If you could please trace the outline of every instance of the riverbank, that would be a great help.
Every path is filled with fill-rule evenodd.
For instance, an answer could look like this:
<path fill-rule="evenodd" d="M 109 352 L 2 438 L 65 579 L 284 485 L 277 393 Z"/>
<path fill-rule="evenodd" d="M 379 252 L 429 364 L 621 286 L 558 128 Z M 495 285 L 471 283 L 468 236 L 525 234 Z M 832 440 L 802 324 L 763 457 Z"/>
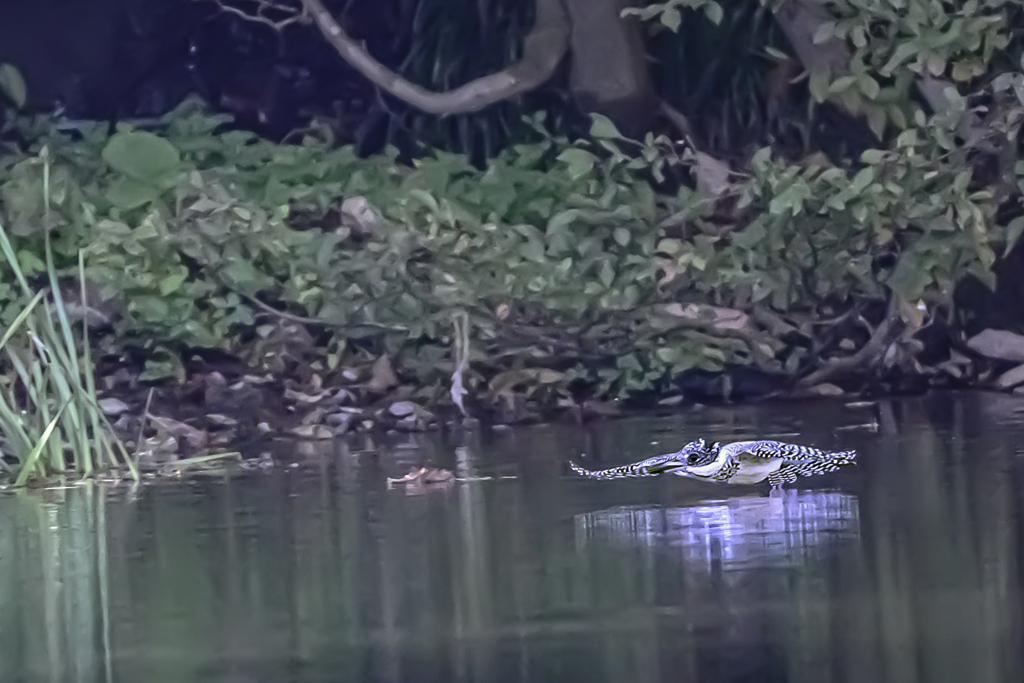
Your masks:
<path fill-rule="evenodd" d="M 1020 250 L 1005 250 L 1005 229 L 976 232 L 974 222 L 994 215 L 995 207 L 978 192 L 957 199 L 974 207 L 962 224 L 893 232 L 914 206 L 931 206 L 934 184 L 959 177 L 943 155 L 923 188 L 902 180 L 911 152 L 872 150 L 871 178 L 817 158 L 794 164 L 763 150 L 753 157 L 749 177 L 730 177 L 711 191 L 688 181 L 696 167 L 686 150 L 664 137 L 625 142 L 606 121 L 595 123 L 592 139 L 574 141 L 540 134 L 509 148 L 480 171 L 458 155 L 437 153 L 403 165 L 392 154 L 364 159 L 312 131 L 296 144 L 274 144 L 241 131 L 223 131 L 220 120 L 185 104 L 159 132 L 82 130 L 80 138 L 45 131 L 21 154 L 4 157 L 3 222 L 27 277 L 45 287 L 44 237 L 48 234 L 69 319 L 88 322 L 95 378 L 104 411 L 120 435 L 182 457 L 274 435 L 325 439 L 360 430 L 424 430 L 469 419 L 504 425 L 566 418 L 578 422 L 628 411 L 723 401 L 907 394 L 935 387 L 997 387 L 1010 391 L 1024 383 L 1024 338 L 1007 331 L 1021 325 L 1013 292 L 1020 290 Z M 0 288 L 0 315 L 8 325 L 25 304 L 25 293 Z M 899 201 L 876 201 L 879 188 L 906 193 Z M 977 343 L 978 333 L 998 336 L 988 347 Z M 80 254 L 86 278 L 75 276 Z"/>

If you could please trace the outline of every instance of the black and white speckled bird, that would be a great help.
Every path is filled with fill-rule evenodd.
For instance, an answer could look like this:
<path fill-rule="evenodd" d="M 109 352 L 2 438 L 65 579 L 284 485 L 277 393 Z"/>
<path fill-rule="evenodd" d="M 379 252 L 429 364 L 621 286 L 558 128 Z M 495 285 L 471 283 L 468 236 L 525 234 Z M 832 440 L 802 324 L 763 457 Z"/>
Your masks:
<path fill-rule="evenodd" d="M 710 445 L 702 438 L 691 442 L 675 453 L 656 456 L 643 461 L 599 471 L 588 471 L 571 462 L 570 466 L 573 471 L 586 477 L 605 480 L 635 477 L 648 477 L 668 473 L 683 477 L 729 484 L 756 484 L 766 481 L 775 489 L 785 483 L 792 483 L 801 477 L 819 475 L 838 470 L 842 466 L 855 464 L 856 454 L 855 450 L 841 451 L 826 451 L 816 448 L 769 440 L 739 441 L 723 445 L 717 442 Z"/>

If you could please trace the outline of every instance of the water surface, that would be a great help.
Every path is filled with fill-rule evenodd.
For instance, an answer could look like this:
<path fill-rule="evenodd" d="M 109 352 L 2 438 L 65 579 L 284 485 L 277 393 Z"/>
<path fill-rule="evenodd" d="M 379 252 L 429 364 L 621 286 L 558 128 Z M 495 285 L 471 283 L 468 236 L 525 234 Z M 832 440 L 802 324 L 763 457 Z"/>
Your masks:
<path fill-rule="evenodd" d="M 876 412 L 826 402 L 690 411 L 673 417 L 629 419 L 585 427 L 552 426 L 442 438 L 398 436 L 374 449 L 336 446 L 331 458 L 241 476 L 155 484 L 130 491 L 89 487 L 0 497 L 0 682 L 271 682 L 604 683 L 829 681 L 992 683 L 1024 680 L 1024 621 L 1021 616 L 1024 401 L 997 394 L 883 402 Z M 601 482 L 579 479 L 565 469 L 565 460 L 585 452 L 587 467 L 606 467 L 674 449 L 699 434 L 716 439 L 775 438 L 830 448 L 858 448 L 860 465 L 805 482 L 774 499 L 762 488 L 726 488 L 674 478 Z M 447 467 L 472 481 L 414 494 L 385 489 L 384 480 L 424 463 Z"/>

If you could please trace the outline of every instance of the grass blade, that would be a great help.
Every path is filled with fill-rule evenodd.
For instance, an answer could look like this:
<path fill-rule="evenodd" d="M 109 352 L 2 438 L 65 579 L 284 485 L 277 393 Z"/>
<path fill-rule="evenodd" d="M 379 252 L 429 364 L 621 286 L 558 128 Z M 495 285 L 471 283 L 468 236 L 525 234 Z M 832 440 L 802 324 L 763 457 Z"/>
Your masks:
<path fill-rule="evenodd" d="M 22 464 L 21 469 L 15 482 L 15 486 L 19 487 L 24 486 L 29 475 L 35 468 L 40 455 L 44 448 L 48 446 L 51 436 L 66 405 L 60 407 L 58 412 L 49 423 L 38 441 L 28 455 Z"/>

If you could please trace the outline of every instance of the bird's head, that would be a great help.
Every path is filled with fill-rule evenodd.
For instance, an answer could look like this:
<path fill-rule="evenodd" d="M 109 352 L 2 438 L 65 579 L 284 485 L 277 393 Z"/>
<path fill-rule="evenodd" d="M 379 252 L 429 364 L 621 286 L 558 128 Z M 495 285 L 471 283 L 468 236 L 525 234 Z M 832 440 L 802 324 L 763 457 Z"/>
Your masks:
<path fill-rule="evenodd" d="M 691 468 L 702 467 L 707 465 L 715 460 L 720 449 L 719 442 L 709 443 L 703 438 L 699 438 L 684 446 L 676 455 L 677 466 L 671 473 L 681 476 L 694 476 L 698 473 L 690 472 Z"/>

